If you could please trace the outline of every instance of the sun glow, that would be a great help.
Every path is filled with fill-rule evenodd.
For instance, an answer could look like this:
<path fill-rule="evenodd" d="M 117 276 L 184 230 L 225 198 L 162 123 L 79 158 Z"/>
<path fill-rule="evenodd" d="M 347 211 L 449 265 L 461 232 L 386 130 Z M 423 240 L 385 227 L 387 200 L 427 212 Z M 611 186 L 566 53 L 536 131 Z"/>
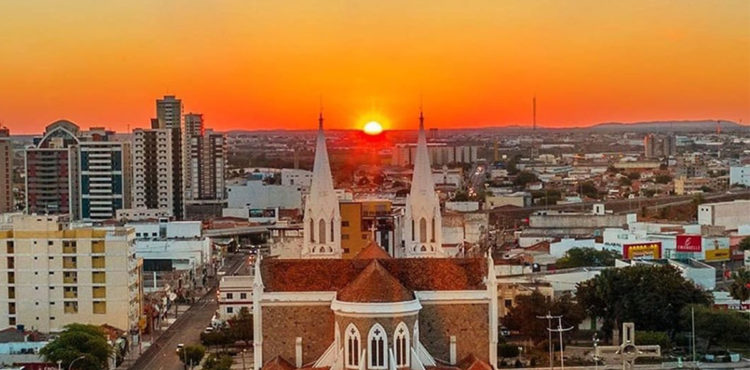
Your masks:
<path fill-rule="evenodd" d="M 382 133 L 383 129 L 382 125 L 376 121 L 372 121 L 368 122 L 364 125 L 363 130 L 366 134 L 371 135 L 377 135 L 381 133 Z"/>

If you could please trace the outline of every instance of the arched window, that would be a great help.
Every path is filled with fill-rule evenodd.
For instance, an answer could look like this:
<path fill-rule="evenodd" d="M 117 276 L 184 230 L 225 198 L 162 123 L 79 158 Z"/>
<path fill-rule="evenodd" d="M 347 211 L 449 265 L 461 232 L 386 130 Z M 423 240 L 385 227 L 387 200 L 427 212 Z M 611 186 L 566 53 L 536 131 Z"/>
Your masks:
<path fill-rule="evenodd" d="M 397 327 L 394 334 L 394 351 L 396 362 L 396 367 L 409 367 L 410 344 L 409 341 L 409 330 L 405 323 L 401 322 Z"/>
<path fill-rule="evenodd" d="M 334 242 L 334 220 L 332 219 L 330 223 L 330 241 L 333 242 Z"/>
<path fill-rule="evenodd" d="M 427 240 L 427 223 L 425 218 L 421 218 L 419 224 L 419 230 L 420 230 L 419 234 L 420 240 L 421 243 L 425 243 Z"/>
<path fill-rule="evenodd" d="M 381 325 L 375 324 L 371 329 L 368 336 L 368 341 L 369 345 L 368 349 L 369 359 L 369 369 L 385 369 L 387 366 L 387 356 L 388 358 L 387 349 L 388 348 L 387 341 L 387 337 L 385 331 Z"/>
<path fill-rule="evenodd" d="M 415 241 L 415 223 L 413 219 L 411 221 L 411 240 L 414 241 Z"/>
<path fill-rule="evenodd" d="M 435 219 L 434 216 L 431 220 L 431 242 L 435 242 L 435 227 L 436 227 L 435 223 Z"/>
<path fill-rule="evenodd" d="M 309 239 L 312 244 L 313 243 L 315 242 L 314 233 L 314 222 L 312 218 L 309 221 L 309 234 L 310 232 Z"/>
<path fill-rule="evenodd" d="M 320 219 L 319 222 L 319 233 L 318 237 L 319 243 L 323 244 L 324 243 L 326 242 L 326 224 L 324 219 Z"/>
<path fill-rule="evenodd" d="M 361 343 L 360 334 L 356 327 L 350 323 L 346 330 L 345 339 L 345 363 L 347 368 L 358 369 L 359 365 L 360 343 Z"/>

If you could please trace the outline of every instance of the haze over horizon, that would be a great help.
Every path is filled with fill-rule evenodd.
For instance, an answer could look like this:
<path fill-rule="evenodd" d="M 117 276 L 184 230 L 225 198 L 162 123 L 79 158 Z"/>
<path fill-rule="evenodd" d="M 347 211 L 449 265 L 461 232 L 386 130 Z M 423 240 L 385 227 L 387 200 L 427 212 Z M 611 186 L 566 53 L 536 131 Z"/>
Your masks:
<path fill-rule="evenodd" d="M 575 6 L 549 0 L 533 2 L 481 0 L 468 4 L 448 1 L 374 2 L 366 1 L 332 2 L 301 0 L 291 2 L 229 1 L 213 2 L 143 1 L 121 2 L 70 1 L 63 8 L 50 0 L 31 2 L 0 2 L 0 121 L 15 134 L 40 134 L 48 123 L 66 118 L 86 128 L 101 125 L 118 131 L 146 126 L 155 114 L 154 101 L 164 95 L 181 97 L 186 112 L 203 112 L 207 125 L 218 130 L 314 129 L 321 95 L 328 129 L 356 129 L 372 118 L 382 122 L 387 130 L 416 128 L 418 107 L 423 100 L 428 127 L 444 128 L 531 125 L 531 97 L 537 96 L 537 122 L 540 127 L 588 126 L 604 122 L 719 119 L 747 123 L 750 113 L 750 2 L 740 0 L 716 2 L 692 1 L 636 1 L 624 3 L 577 2 Z"/>

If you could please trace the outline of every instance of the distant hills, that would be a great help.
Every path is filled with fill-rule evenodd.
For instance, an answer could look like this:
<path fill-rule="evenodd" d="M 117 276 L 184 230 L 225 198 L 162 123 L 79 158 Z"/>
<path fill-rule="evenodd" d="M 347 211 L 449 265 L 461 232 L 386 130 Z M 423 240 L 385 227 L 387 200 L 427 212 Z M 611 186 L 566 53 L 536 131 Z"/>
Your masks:
<path fill-rule="evenodd" d="M 738 131 L 745 130 L 746 127 L 735 122 L 722 120 L 718 121 L 714 120 L 699 120 L 695 121 L 653 121 L 647 122 L 625 123 L 613 122 L 596 124 L 587 128 L 582 128 L 595 132 L 610 132 L 633 131 L 664 132 L 685 132 L 708 131 L 715 131 L 718 125 L 722 131 Z"/>

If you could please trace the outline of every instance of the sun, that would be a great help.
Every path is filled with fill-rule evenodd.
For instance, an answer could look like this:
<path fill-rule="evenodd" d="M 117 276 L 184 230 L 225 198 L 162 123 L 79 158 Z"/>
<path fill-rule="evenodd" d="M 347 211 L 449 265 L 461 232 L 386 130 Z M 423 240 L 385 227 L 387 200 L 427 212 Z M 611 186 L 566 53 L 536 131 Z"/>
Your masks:
<path fill-rule="evenodd" d="M 363 130 L 366 134 L 371 135 L 377 135 L 381 133 L 382 133 L 383 129 L 382 125 L 379 122 L 375 121 L 369 121 L 364 125 Z"/>

